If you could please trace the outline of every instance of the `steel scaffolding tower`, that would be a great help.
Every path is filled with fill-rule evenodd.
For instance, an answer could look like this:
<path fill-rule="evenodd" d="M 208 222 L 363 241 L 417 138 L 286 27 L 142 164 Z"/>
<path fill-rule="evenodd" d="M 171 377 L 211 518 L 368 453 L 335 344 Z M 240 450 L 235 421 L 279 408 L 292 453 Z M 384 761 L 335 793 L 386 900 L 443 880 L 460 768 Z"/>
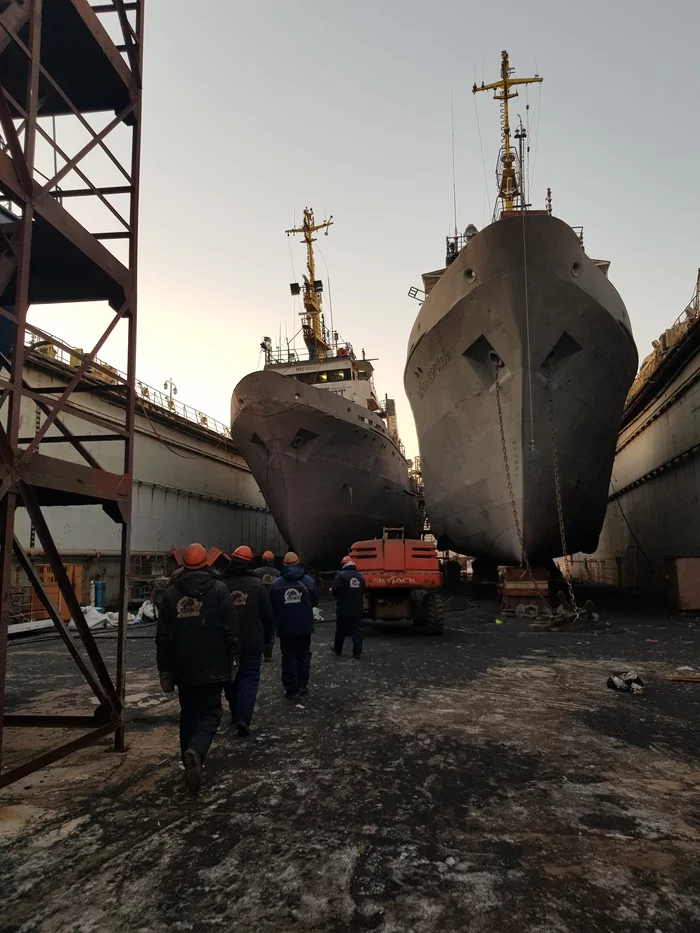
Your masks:
<path fill-rule="evenodd" d="M 0 393 L 0 787 L 113 732 L 116 749 L 124 749 L 125 660 L 134 432 L 139 165 L 140 161 L 143 0 L 91 4 L 84 0 L 0 0 Z M 21 567 L 98 702 L 94 714 L 77 710 L 74 715 L 5 714 L 6 663 L 13 557 Z M 100 504 L 108 517 L 121 525 L 120 597 L 116 672 L 112 675 L 87 624 L 51 534 L 44 510 L 53 506 Z M 66 389 L 28 385 L 22 373 L 26 343 L 50 339 L 41 329 L 27 322 L 29 305 L 103 300 L 111 312 L 108 326 L 91 351 L 79 353 L 51 338 L 52 343 L 80 358 L 78 368 Z M 15 532 L 16 509 L 25 508 L 78 632 L 75 640 L 51 600 Z M 29 761 L 17 761 L 2 771 L 3 731 L 27 727 L 81 731 L 79 737 L 66 740 Z M 124 423 L 118 429 L 77 405 L 74 396 L 85 388 L 84 376 L 103 371 L 125 396 Z M 116 380 L 95 358 L 114 330 L 126 331 L 126 376 Z M 123 451 L 123 471 L 107 472 L 83 444 L 95 440 L 120 444 Z M 69 415 L 91 424 L 85 434 L 75 434 L 61 419 Z M 45 454 L 48 445 L 66 445 L 72 460 Z M 30 405 L 32 435 L 22 436 L 29 420 L 21 415 Z"/>

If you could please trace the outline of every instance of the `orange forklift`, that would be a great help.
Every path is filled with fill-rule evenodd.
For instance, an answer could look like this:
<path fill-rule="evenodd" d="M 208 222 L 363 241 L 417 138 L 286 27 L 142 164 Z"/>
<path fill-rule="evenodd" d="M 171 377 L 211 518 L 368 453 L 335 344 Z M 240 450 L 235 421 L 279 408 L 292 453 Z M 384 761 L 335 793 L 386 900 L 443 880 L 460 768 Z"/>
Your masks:
<path fill-rule="evenodd" d="M 348 552 L 365 581 L 365 612 L 371 620 L 411 620 L 428 634 L 441 636 L 444 626 L 444 607 L 438 591 L 443 582 L 434 542 L 404 538 L 404 528 L 384 528 L 382 538 L 355 542 Z"/>

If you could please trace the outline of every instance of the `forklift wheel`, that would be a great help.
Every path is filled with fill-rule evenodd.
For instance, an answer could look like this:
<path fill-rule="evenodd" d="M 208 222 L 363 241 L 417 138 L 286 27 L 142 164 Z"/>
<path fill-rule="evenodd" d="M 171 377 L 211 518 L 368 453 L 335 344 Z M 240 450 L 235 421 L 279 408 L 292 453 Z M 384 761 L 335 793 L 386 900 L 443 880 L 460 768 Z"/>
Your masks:
<path fill-rule="evenodd" d="M 423 602 L 423 623 L 426 633 L 432 635 L 442 635 L 444 628 L 444 609 L 442 599 L 436 593 L 428 592 L 425 596 Z"/>

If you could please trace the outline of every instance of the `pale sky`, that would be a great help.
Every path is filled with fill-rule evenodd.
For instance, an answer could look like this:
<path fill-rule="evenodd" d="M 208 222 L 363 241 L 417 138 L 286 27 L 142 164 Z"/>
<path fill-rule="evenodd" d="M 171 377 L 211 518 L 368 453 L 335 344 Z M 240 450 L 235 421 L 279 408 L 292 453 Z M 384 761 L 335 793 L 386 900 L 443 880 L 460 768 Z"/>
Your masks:
<path fill-rule="evenodd" d="M 228 423 L 231 391 L 238 380 L 259 365 L 259 339 L 299 326 L 288 282 L 301 277 L 305 251 L 283 234 L 309 204 L 319 220 L 332 213 L 335 224 L 320 243 L 330 275 L 335 325 L 343 337 L 375 358 L 377 391 L 397 398 L 400 431 L 410 456 L 417 452 L 415 430 L 403 389 L 406 342 L 419 306 L 406 295 L 424 272 L 443 266 L 445 236 L 453 225 L 450 89 L 454 99 L 458 227 L 484 224 L 486 187 L 472 83 L 497 80 L 501 49 L 506 48 L 519 77 L 539 72 L 545 81 L 513 104 L 524 120 L 530 100 L 532 203 L 543 207 L 546 188 L 552 187 L 554 213 L 572 225 L 583 225 L 588 255 L 611 260 L 610 277 L 626 302 L 642 358 L 652 340 L 678 316 L 691 296 L 700 259 L 700 200 L 696 166 L 700 144 L 699 6 L 690 0 L 573 3 L 536 0 L 495 4 L 406 0 L 259 0 L 255 4 L 238 0 L 146 0 L 141 209 L 138 375 L 157 388 L 172 375 L 181 399 Z M 92 309 L 35 309 L 31 319 L 80 347 L 94 342 L 107 317 Z M 488 185 L 488 217 L 494 201 L 499 110 L 488 93 L 476 96 Z M 108 362 L 121 363 L 118 340 L 100 354 Z M 319 259 L 319 275 L 327 281 L 323 259 Z"/>

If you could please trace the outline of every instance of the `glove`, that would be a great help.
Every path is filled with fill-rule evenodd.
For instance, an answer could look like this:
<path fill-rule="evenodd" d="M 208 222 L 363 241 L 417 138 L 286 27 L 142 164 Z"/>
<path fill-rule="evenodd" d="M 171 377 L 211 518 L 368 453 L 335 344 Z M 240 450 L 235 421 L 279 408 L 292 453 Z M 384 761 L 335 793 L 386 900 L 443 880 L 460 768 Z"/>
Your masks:
<path fill-rule="evenodd" d="M 235 680 L 238 664 L 237 660 L 231 660 L 230 671 L 230 681 L 232 682 Z"/>
<path fill-rule="evenodd" d="M 174 693 L 174 686 L 173 675 L 169 672 L 160 672 L 159 676 L 160 678 L 160 683 L 163 690 L 166 694 Z"/>

